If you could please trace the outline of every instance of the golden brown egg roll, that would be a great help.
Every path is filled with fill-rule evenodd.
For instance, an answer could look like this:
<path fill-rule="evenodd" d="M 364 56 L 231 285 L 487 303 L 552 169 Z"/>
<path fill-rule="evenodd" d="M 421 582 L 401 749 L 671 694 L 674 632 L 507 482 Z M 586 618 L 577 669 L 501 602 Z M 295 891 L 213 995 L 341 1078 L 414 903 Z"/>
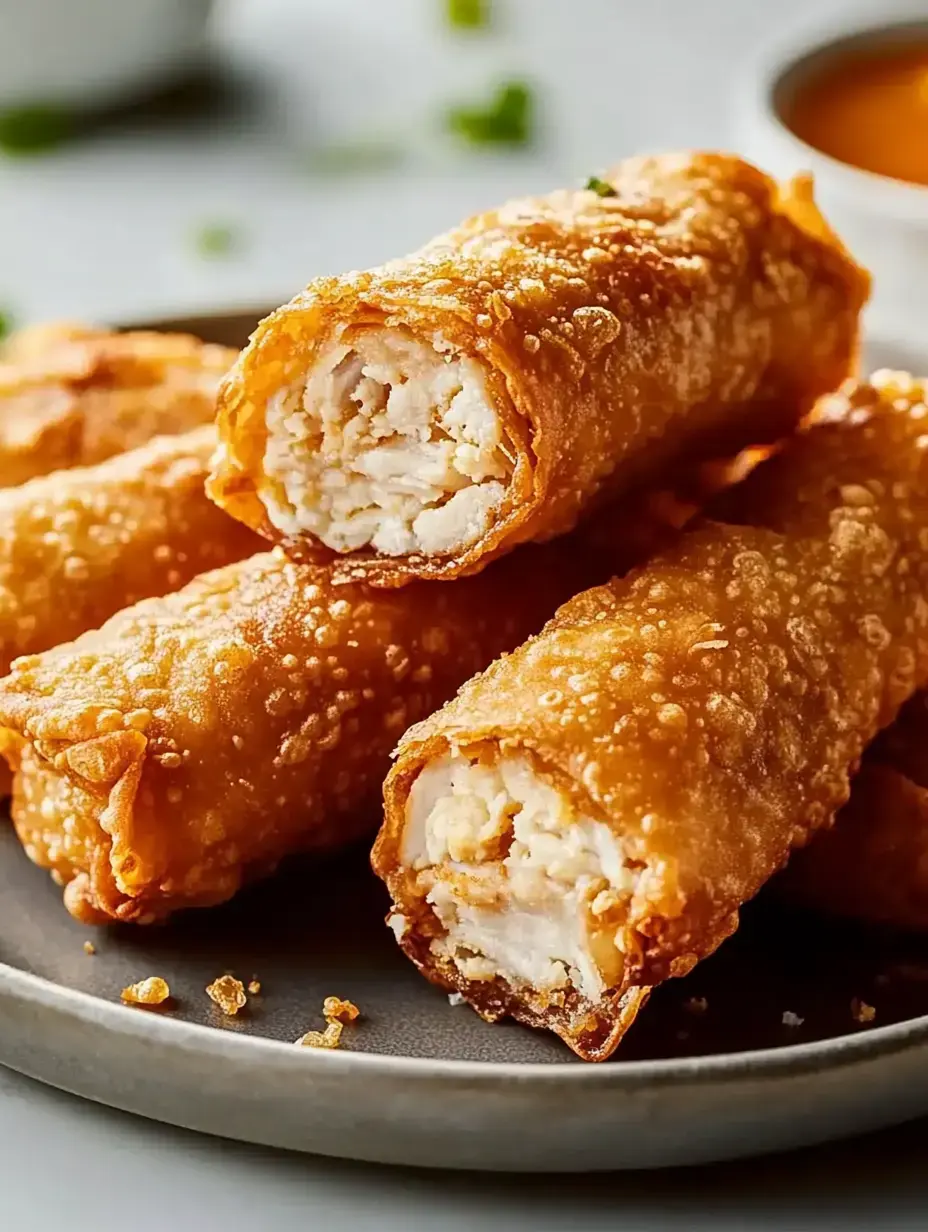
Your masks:
<path fill-rule="evenodd" d="M 605 191 L 564 191 L 514 202 L 471 219 L 405 259 L 368 271 L 317 280 L 261 324 L 219 393 L 218 420 L 222 444 L 209 492 L 220 505 L 295 556 L 334 552 L 334 577 L 394 587 L 413 577 L 450 578 L 474 572 L 518 543 L 545 540 L 570 529 L 587 509 L 707 456 L 724 456 L 787 433 L 823 392 L 836 387 L 852 367 L 868 280 L 826 228 L 803 182 L 784 188 L 734 156 L 696 153 L 627 160 L 612 171 Z"/>
<path fill-rule="evenodd" d="M 851 798 L 837 817 L 835 825 L 793 858 L 777 883 L 777 890 L 790 901 L 821 912 L 913 931 L 928 931 L 928 694 L 920 692 L 905 705 L 896 721 L 869 748 L 852 786 Z"/>
<path fill-rule="evenodd" d="M 259 542 L 251 532 L 219 511 L 205 495 L 204 481 L 216 435 L 210 425 L 182 435 L 155 439 L 144 446 L 94 466 L 75 468 L 31 480 L 18 487 L 0 490 L 0 676 L 17 656 L 39 652 L 99 625 L 114 612 L 145 597 L 176 589 L 204 570 L 246 556 Z M 2 766 L 0 793 L 7 794 L 10 782 Z"/>
<path fill-rule="evenodd" d="M 177 592 L 124 609 L 97 630 L 41 655 L 19 659 L 0 687 L 0 747 L 16 773 L 12 814 L 27 854 L 66 885 L 65 903 L 80 920 L 150 922 L 182 907 L 210 905 L 232 896 L 244 880 L 269 870 L 291 851 L 338 846 L 377 826 L 379 793 L 392 748 L 409 723 L 431 712 L 468 676 L 537 629 L 592 568 L 602 575 L 604 566 L 561 540 L 548 548 L 527 548 L 476 578 L 451 586 L 423 583 L 396 591 L 372 591 L 361 584 L 335 586 L 326 567 L 290 562 L 279 548 L 201 576 Z"/>
<path fill-rule="evenodd" d="M 465 685 L 445 708 L 407 733 L 385 786 L 385 820 L 372 857 L 393 898 L 392 926 L 404 951 L 431 981 L 459 992 L 486 1018 L 513 1017 L 558 1033 L 580 1057 L 596 1061 L 611 1055 L 656 983 L 687 972 L 737 928 L 739 908 L 844 804 L 861 752 L 928 676 L 928 421 L 920 384 L 883 373 L 872 384 L 848 388 L 821 405 L 815 422 L 719 501 L 716 520 L 704 522 L 626 578 L 585 592 L 564 605 L 542 633 Z"/>
<path fill-rule="evenodd" d="M 205 344 L 188 335 L 141 332 L 121 334 L 67 325 L 28 329 L 8 340 L 0 367 L 0 487 L 11 487 L 34 477 L 77 465 L 90 465 L 136 447 L 158 435 L 182 433 L 213 420 L 216 388 L 237 354 L 228 348 Z"/>

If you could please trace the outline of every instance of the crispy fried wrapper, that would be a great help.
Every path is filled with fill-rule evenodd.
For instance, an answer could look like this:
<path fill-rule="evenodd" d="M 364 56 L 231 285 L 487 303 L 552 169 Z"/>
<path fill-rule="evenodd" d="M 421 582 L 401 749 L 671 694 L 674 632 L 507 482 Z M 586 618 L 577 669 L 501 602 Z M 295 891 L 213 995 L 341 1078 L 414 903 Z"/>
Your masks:
<path fill-rule="evenodd" d="M 55 470 L 93 464 L 136 447 L 159 435 L 182 433 L 212 421 L 218 385 L 237 352 L 184 335 L 141 332 L 121 334 L 62 324 L 33 327 L 11 337 L 0 355 L 0 487 L 10 487 Z"/>
<path fill-rule="evenodd" d="M 430 980 L 458 991 L 488 1020 L 508 1015 L 556 1032 L 582 1057 L 595 1061 L 610 1056 L 655 984 L 688 971 L 737 927 L 739 909 L 847 800 L 850 778 L 864 749 L 928 674 L 928 449 L 921 387 L 901 375 L 882 374 L 870 385 L 849 388 L 824 403 L 814 423 L 718 502 L 718 520 L 703 523 L 628 577 L 583 593 L 564 605 L 542 633 L 465 685 L 453 702 L 405 735 L 385 789 L 385 822 L 374 851 L 374 866 L 394 898 L 391 924 L 403 949 Z"/>
<path fill-rule="evenodd" d="M 852 785 L 851 799 L 838 816 L 834 827 L 797 854 L 777 882 L 777 889 L 789 900 L 818 911 L 912 931 L 928 931 L 928 694 L 920 692 L 907 703 L 896 722 L 873 742 Z"/>
<path fill-rule="evenodd" d="M 80 920 L 150 922 L 182 907 L 211 905 L 232 896 L 243 881 L 269 871 L 286 853 L 339 846 L 378 825 L 380 786 L 401 732 L 449 697 L 464 679 L 539 628 L 562 600 L 594 576 L 606 576 L 631 551 L 646 550 L 654 541 L 640 530 L 630 546 L 606 543 L 595 553 L 563 540 L 544 548 L 526 548 L 477 577 L 453 586 L 423 583 L 396 591 L 372 590 L 360 584 L 335 586 L 326 567 L 290 562 L 279 548 L 203 575 L 176 593 L 120 611 L 100 629 L 41 655 L 20 659 L 0 686 L 0 748 L 16 772 L 12 815 L 27 854 L 65 885 L 65 904 Z"/>
<path fill-rule="evenodd" d="M 118 610 L 143 598 L 178 588 L 200 572 L 250 554 L 259 542 L 252 532 L 220 512 L 205 495 L 204 481 L 216 435 L 211 425 L 183 435 L 161 438 L 100 464 L 55 473 L 0 492 L 0 675 L 5 674 L 16 656 L 38 653 L 100 624 Z M 0 792 L 10 790 L 5 765 L 0 774 Z"/>
<path fill-rule="evenodd" d="M 783 188 L 733 155 L 687 154 L 628 160 L 610 173 L 611 196 L 583 189 L 516 201 L 472 219 L 410 256 L 371 271 L 318 280 L 263 322 L 222 387 L 218 416 L 222 445 L 209 491 L 221 506 L 294 554 L 335 553 L 334 577 L 394 587 L 414 577 L 450 578 L 474 572 L 518 543 L 544 540 L 569 530 L 587 509 L 705 456 L 723 456 L 788 432 L 817 396 L 836 387 L 852 367 L 868 279 L 843 250 L 816 211 L 807 180 Z"/>

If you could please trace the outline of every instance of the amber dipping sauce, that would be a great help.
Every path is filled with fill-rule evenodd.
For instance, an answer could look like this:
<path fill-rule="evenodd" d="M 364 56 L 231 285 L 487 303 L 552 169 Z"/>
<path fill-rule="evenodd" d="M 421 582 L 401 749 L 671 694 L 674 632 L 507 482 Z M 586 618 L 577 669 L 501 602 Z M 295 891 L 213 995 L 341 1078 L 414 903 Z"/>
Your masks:
<path fill-rule="evenodd" d="M 864 37 L 845 50 L 836 47 L 834 54 L 816 56 L 794 82 L 779 107 L 782 120 L 803 142 L 840 161 L 865 170 L 915 184 L 928 185 L 928 25 L 904 38 L 888 42 L 875 36 L 869 45 Z"/>

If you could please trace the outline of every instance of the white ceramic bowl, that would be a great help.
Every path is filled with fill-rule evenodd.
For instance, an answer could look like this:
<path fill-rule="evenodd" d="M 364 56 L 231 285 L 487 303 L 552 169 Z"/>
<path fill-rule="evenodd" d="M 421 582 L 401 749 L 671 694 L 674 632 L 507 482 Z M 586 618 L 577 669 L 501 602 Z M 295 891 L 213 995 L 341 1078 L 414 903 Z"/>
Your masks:
<path fill-rule="evenodd" d="M 185 70 L 202 50 L 206 23 L 213 0 L 0 0 L 0 109 L 38 104 L 52 104 L 84 109 L 109 105 L 164 83 Z"/>
<path fill-rule="evenodd" d="M 848 166 L 803 143 L 783 122 L 780 110 L 792 90 L 825 59 L 845 53 L 856 43 L 873 38 L 902 39 L 919 34 L 928 42 L 928 0 L 871 0 L 791 32 L 785 39 L 767 48 L 749 66 L 740 87 L 737 110 L 740 146 L 747 156 L 781 180 L 803 170 L 814 173 L 818 205 L 859 261 L 874 274 L 873 294 L 866 318 L 868 337 L 897 362 L 928 369 L 928 189 Z"/>

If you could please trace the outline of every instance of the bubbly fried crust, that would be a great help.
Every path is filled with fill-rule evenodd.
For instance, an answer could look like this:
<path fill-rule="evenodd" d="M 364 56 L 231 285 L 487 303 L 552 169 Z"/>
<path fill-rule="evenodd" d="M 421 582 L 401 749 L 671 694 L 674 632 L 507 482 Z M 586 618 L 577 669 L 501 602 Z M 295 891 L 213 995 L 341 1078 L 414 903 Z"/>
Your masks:
<path fill-rule="evenodd" d="M 96 463 L 143 444 L 157 435 L 182 433 L 213 419 L 216 389 L 237 354 L 228 348 L 205 344 L 187 335 L 140 332 L 119 334 L 66 325 L 37 327 L 9 339 L 0 364 L 0 486 L 8 487 L 59 469 Z"/>
<path fill-rule="evenodd" d="M 867 751 L 861 770 L 854 780 L 850 800 L 838 816 L 835 826 L 795 856 L 776 885 L 779 891 L 791 901 L 819 911 L 915 931 L 928 931 L 928 695 L 920 692 L 906 704 L 895 723 L 878 737 Z"/>
<path fill-rule="evenodd" d="M 182 907 L 213 904 L 233 895 L 244 879 L 269 870 L 290 851 L 341 845 L 373 826 L 363 806 L 376 800 L 392 747 L 404 729 L 445 700 L 464 679 L 536 629 L 578 583 L 576 552 L 562 545 L 545 549 L 527 549 L 475 579 L 454 587 L 423 584 L 400 591 L 371 592 L 361 585 L 335 587 L 326 568 L 292 563 L 277 549 L 201 576 L 176 593 L 139 603 L 68 645 L 19 661 L 0 686 L 0 746 L 16 773 L 13 818 L 28 855 L 66 884 L 65 903 L 83 920 L 152 921 Z"/>
<path fill-rule="evenodd" d="M 37 653 L 99 625 L 113 613 L 145 597 L 176 589 L 204 570 L 247 556 L 259 544 L 252 532 L 226 516 L 207 499 L 203 485 L 215 439 L 213 427 L 206 426 L 180 436 L 161 438 L 100 464 L 53 473 L 0 492 L 0 676 L 17 656 Z M 0 774 L 0 794 L 9 792 L 9 779 L 4 765 Z"/>
<path fill-rule="evenodd" d="M 346 329 L 398 324 L 429 343 L 435 338 L 482 363 L 493 403 L 517 457 L 509 490 L 486 534 L 451 556 L 382 558 L 366 548 L 335 559 L 336 579 L 364 577 L 376 585 L 398 586 L 413 576 L 452 577 L 473 572 L 515 544 L 563 533 L 595 501 L 692 461 L 700 453 L 720 455 L 784 434 L 823 392 L 847 376 L 856 354 L 859 312 L 868 294 L 868 278 L 848 257 L 819 217 L 804 182 L 783 190 L 759 171 L 733 156 L 700 153 L 627 160 L 610 173 L 616 196 L 573 190 L 515 202 L 471 219 L 407 258 L 370 271 L 317 280 L 261 324 L 219 393 L 218 419 L 222 444 L 209 492 L 220 505 L 270 539 L 281 541 L 257 492 L 264 485 L 267 399 L 305 375 L 325 345 Z M 324 549 L 309 535 L 284 542 L 291 554 Z"/>
<path fill-rule="evenodd" d="M 453 702 L 405 735 L 385 789 L 386 819 L 374 851 L 374 865 L 407 922 L 402 947 L 431 980 L 460 991 L 483 1012 L 547 1025 L 587 1060 L 609 1056 L 634 1016 L 636 999 L 665 978 L 684 973 L 734 931 L 739 909 L 814 831 L 828 825 L 848 795 L 850 778 L 867 743 L 928 676 L 928 467 L 922 386 L 905 377 L 883 375 L 873 384 L 848 388 L 825 405 L 814 424 L 721 500 L 717 513 L 728 520 L 704 523 L 629 577 L 581 594 L 563 606 L 541 634 L 464 686 Z M 587 817 L 601 818 L 621 838 L 627 861 L 643 870 L 623 924 L 624 980 L 595 1005 L 575 997 L 558 1006 L 501 980 L 473 983 L 428 947 L 440 924 L 399 859 L 406 805 L 412 783 L 427 763 L 454 748 L 525 749 Z"/>

